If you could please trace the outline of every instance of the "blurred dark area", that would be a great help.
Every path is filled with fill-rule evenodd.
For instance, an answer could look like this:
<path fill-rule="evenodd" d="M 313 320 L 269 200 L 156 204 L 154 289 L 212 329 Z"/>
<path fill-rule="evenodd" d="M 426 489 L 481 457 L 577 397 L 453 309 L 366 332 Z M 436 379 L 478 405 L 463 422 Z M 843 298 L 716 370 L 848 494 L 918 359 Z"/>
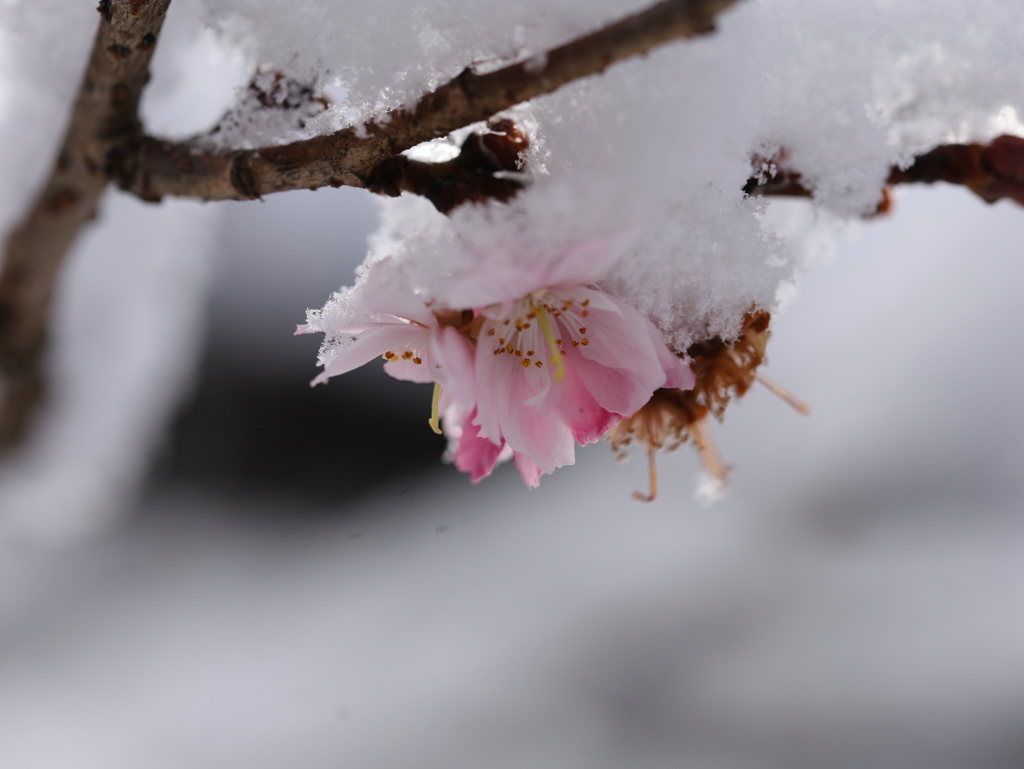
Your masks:
<path fill-rule="evenodd" d="M 439 469 L 445 442 L 428 428 L 431 388 L 390 379 L 375 362 L 313 389 L 307 384 L 317 374 L 316 357 L 322 335 L 293 336 L 296 324 L 304 321 L 305 309 L 320 307 L 333 291 L 354 281 L 354 269 L 366 256 L 366 237 L 377 225 L 371 193 L 356 189 L 324 190 L 273 195 L 261 202 L 228 203 L 221 258 L 216 271 L 209 309 L 210 327 L 194 391 L 183 404 L 153 475 L 153 486 L 185 484 L 237 498 L 289 499 L 308 512 L 336 506 L 381 485 L 386 479 Z"/>
<path fill-rule="evenodd" d="M 273 497 L 301 501 L 303 511 L 329 507 L 336 512 L 338 503 L 356 497 L 393 478 L 437 469 L 446 442 L 429 429 L 430 389 L 390 379 L 379 366 L 371 365 L 312 390 L 300 376 L 289 378 L 262 377 L 220 363 L 208 352 L 195 393 L 174 423 L 165 455 L 159 463 L 154 481 L 159 484 L 187 483 L 239 499 Z"/>

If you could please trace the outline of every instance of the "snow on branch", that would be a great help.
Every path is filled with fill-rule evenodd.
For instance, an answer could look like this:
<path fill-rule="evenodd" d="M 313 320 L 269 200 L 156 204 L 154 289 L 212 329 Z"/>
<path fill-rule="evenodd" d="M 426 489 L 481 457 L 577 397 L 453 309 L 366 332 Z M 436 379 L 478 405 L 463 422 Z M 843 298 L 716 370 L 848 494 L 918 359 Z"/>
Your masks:
<path fill-rule="evenodd" d="M 173 143 L 145 136 L 137 114 L 140 97 L 149 76 L 149 65 L 170 0 L 101 0 L 101 22 L 65 139 L 47 184 L 20 226 L 9 236 L 0 287 L 0 372 L 4 400 L 0 413 L 0 450 L 18 444 L 46 390 L 41 364 L 46 335 L 49 301 L 63 257 L 83 225 L 95 215 L 97 200 L 109 181 L 145 200 L 156 201 L 168 195 L 205 199 L 253 199 L 276 191 L 346 185 L 369 188 L 385 194 L 398 194 L 404 189 L 426 195 L 443 211 L 468 200 L 510 198 L 519 188 L 519 183 L 473 167 L 465 158 L 449 164 L 426 164 L 397 157 L 406 149 L 461 128 L 578 79 L 600 72 L 615 62 L 644 53 L 665 42 L 711 32 L 715 16 L 738 0 L 664 0 L 641 12 L 526 61 L 481 75 L 467 69 L 453 80 L 419 99 L 412 108 L 396 110 L 368 125 L 281 146 L 208 153 L 195 143 Z"/>
<path fill-rule="evenodd" d="M 118 154 L 129 152 L 143 137 L 137 109 L 142 91 L 149 79 L 149 66 L 170 0 L 103 0 L 99 6 L 101 21 L 69 125 L 50 176 L 20 225 L 9 235 L 0 286 L 0 370 L 4 399 L 0 417 L 0 449 L 14 445 L 23 435 L 45 389 L 40 363 L 47 333 L 49 299 L 65 254 L 83 225 L 95 215 L 97 202 L 108 181 L 108 167 Z"/>
<path fill-rule="evenodd" d="M 600 72 L 615 62 L 645 53 L 662 43 L 712 32 L 714 17 L 738 0 L 664 0 L 643 11 L 532 58 L 486 74 L 478 74 L 467 68 L 452 80 L 420 98 L 413 107 L 389 112 L 385 117 L 365 125 L 280 146 L 222 152 L 208 152 L 195 142 L 176 143 L 147 138 L 136 157 L 127 157 L 114 174 L 117 184 L 143 199 L 155 201 L 169 195 L 214 200 L 250 200 L 274 192 L 330 186 L 364 187 L 381 181 L 380 166 L 409 148 L 488 118 L 515 105 L 552 92 L 566 84 Z"/>
<path fill-rule="evenodd" d="M 921 183 L 932 184 L 938 181 L 965 186 L 990 204 L 1007 197 L 1024 206 L 1024 138 L 1003 134 L 987 144 L 956 144 L 942 145 L 915 157 L 913 163 L 905 168 L 893 167 L 887 179 L 887 184 Z M 813 189 L 805 184 L 801 173 L 785 167 L 784 163 L 774 163 L 775 171 L 767 177 L 752 177 L 743 188 L 746 194 L 753 195 L 813 197 Z"/>

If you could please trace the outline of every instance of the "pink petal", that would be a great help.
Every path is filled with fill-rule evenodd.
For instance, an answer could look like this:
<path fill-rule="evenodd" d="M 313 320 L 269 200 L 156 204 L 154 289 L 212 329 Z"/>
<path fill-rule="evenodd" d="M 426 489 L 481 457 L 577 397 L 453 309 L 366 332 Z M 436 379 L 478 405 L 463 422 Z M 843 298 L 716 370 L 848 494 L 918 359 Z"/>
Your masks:
<path fill-rule="evenodd" d="M 421 364 L 416 364 L 413 359 L 399 359 L 384 363 L 384 371 L 390 376 L 398 380 L 424 384 L 434 383 L 434 379 L 429 362 L 421 359 Z"/>
<path fill-rule="evenodd" d="M 468 412 L 476 402 L 476 380 L 473 348 L 465 337 L 452 327 L 446 327 L 431 334 L 429 351 L 430 371 L 435 381 L 442 385 L 448 397 L 460 403 Z"/>
<path fill-rule="evenodd" d="M 692 389 L 695 383 L 695 376 L 690 368 L 683 363 L 667 346 L 662 339 L 661 335 L 652 323 L 648 320 L 647 324 L 649 333 L 658 355 L 659 361 L 665 374 L 665 382 L 660 387 L 681 389 L 685 390 Z"/>
<path fill-rule="evenodd" d="M 380 324 L 341 344 L 328 351 L 324 370 L 310 384 L 315 385 L 326 382 L 329 378 L 345 373 L 361 366 L 383 353 L 396 348 L 400 349 L 416 342 L 421 331 L 418 327 L 404 324 Z"/>
<path fill-rule="evenodd" d="M 596 282 L 606 275 L 621 257 L 633 237 L 629 234 L 624 233 L 615 236 L 577 241 L 569 246 L 549 261 L 550 266 L 544 278 L 544 282 L 535 288 L 558 288 L 586 285 Z"/>
<path fill-rule="evenodd" d="M 609 429 L 619 422 L 623 415 L 610 412 L 600 406 L 592 395 L 583 384 L 577 372 L 571 367 L 567 365 L 565 378 L 561 386 L 563 391 L 558 410 L 563 419 L 570 425 L 574 437 L 579 444 L 584 446 L 597 441 Z"/>
<path fill-rule="evenodd" d="M 649 322 L 633 309 L 614 299 L 618 306 L 618 312 L 600 309 L 593 309 L 586 318 L 588 345 L 566 348 L 565 366 L 573 368 L 583 385 L 599 406 L 611 413 L 626 416 L 632 415 L 648 401 L 651 395 L 665 380 L 665 372 L 648 328 Z"/>
<path fill-rule="evenodd" d="M 472 420 L 476 415 L 475 409 L 465 421 L 455 454 L 454 463 L 460 471 L 469 473 L 471 482 L 476 483 L 489 476 L 498 462 L 504 446 L 499 446 L 479 436 L 479 427 L 472 424 Z"/>
<path fill-rule="evenodd" d="M 370 312 L 391 315 L 416 322 L 428 328 L 437 328 L 437 322 L 433 314 L 423 301 L 408 285 L 404 277 L 398 272 L 397 263 L 390 259 L 384 259 L 372 265 L 363 281 L 354 290 L 358 293 L 361 304 Z"/>
<path fill-rule="evenodd" d="M 524 453 L 545 472 L 551 472 L 555 467 L 574 463 L 573 437 L 568 425 L 561 420 L 546 417 L 536 407 L 524 405 L 534 394 L 518 358 L 510 354 L 495 355 L 496 343 L 486 333 L 486 323 L 477 344 L 476 362 L 478 415 L 476 420 L 482 436 L 499 445 L 503 438 L 514 451 Z"/>
<path fill-rule="evenodd" d="M 539 486 L 540 481 L 540 477 L 542 473 L 539 467 L 530 460 L 526 455 L 519 453 L 515 453 L 514 458 L 517 468 L 525 484 L 530 488 L 535 488 Z"/>

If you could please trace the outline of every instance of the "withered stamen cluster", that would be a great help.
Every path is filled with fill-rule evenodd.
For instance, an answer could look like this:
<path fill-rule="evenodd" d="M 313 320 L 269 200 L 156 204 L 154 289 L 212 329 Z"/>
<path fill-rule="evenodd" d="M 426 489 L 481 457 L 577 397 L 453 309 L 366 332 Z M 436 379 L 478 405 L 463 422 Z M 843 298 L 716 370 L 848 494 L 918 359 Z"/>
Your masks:
<path fill-rule="evenodd" d="M 632 416 L 622 420 L 604 436 L 620 458 L 625 456 L 624 447 L 635 442 L 647 447 L 651 468 L 651 489 L 649 494 L 634 493 L 634 497 L 646 501 L 654 500 L 657 492 L 657 478 L 655 464 L 656 451 L 663 448 L 673 450 L 692 439 L 699 452 L 707 474 L 716 481 L 724 484 L 727 468 L 715 452 L 705 421 L 709 414 L 720 420 L 732 397 L 742 397 L 758 377 L 757 369 L 764 362 L 770 316 L 767 312 L 753 311 L 746 315 L 740 336 L 729 344 L 719 336 L 693 345 L 687 350 L 696 381 L 692 390 L 665 388 L 657 389 L 647 404 Z"/>

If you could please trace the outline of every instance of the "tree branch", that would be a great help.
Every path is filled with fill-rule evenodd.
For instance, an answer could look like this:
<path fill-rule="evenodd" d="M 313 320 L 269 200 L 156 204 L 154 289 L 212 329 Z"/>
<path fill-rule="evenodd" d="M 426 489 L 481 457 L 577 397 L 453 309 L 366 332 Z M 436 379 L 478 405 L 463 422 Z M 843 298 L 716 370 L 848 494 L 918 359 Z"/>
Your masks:
<path fill-rule="evenodd" d="M 439 137 L 580 78 L 600 72 L 613 63 L 646 52 L 659 44 L 712 31 L 714 17 L 738 0 L 664 0 L 650 8 L 530 60 L 482 75 L 467 69 L 450 82 L 421 98 L 411 109 L 396 110 L 358 131 L 354 128 L 292 144 L 247 151 L 208 152 L 197 142 L 173 143 L 144 136 L 136 108 L 149 75 L 149 65 L 170 0 L 100 0 L 101 23 L 59 156 L 43 191 L 20 226 L 9 235 L 0 286 L 0 373 L 3 402 L 0 412 L 0 451 L 16 444 L 24 434 L 46 388 L 41 364 L 53 285 L 66 252 L 84 224 L 94 216 L 97 202 L 109 179 L 145 200 L 156 201 L 167 195 L 206 199 L 253 199 L 275 191 L 345 185 L 367 187 L 385 194 L 399 194 L 403 188 L 424 194 L 443 212 L 469 200 L 510 198 L 522 185 L 494 172 L 511 170 L 507 161 L 478 164 L 467 144 L 458 158 L 446 164 L 425 164 L 400 157 L 400 153 L 422 142 Z"/>
<path fill-rule="evenodd" d="M 83 225 L 94 216 L 98 199 L 108 181 L 107 169 L 116 154 L 124 153 L 141 140 L 142 132 L 137 115 L 138 102 L 149 75 L 149 64 L 170 0 L 103 0 L 99 7 L 101 20 L 85 75 L 57 161 L 44 188 L 21 224 L 8 236 L 5 260 L 0 278 L 0 375 L 3 381 L 3 407 L 0 411 L 0 450 L 15 444 L 22 436 L 45 388 L 41 367 L 52 288 L 66 252 Z"/>
<path fill-rule="evenodd" d="M 1004 134 L 988 144 L 962 144 L 942 145 L 917 157 L 907 169 L 892 168 L 887 179 L 887 185 L 911 183 L 932 184 L 939 181 L 965 186 L 987 202 L 993 203 L 1002 198 L 1009 198 L 1024 206 L 1024 138 Z M 750 178 L 744 188 L 745 193 L 753 195 L 813 197 L 813 191 L 803 183 L 801 173 L 781 167 L 770 179 Z"/>
<path fill-rule="evenodd" d="M 146 138 L 137 156 L 127 158 L 114 172 L 117 184 L 143 199 L 155 201 L 169 195 L 208 199 L 253 199 L 272 192 L 328 186 L 369 186 L 381 165 L 415 145 L 442 136 L 535 97 L 553 92 L 569 82 L 601 72 L 615 62 L 644 53 L 665 42 L 712 32 L 714 17 L 738 0 L 664 0 L 650 8 L 534 58 L 482 75 L 467 69 L 451 81 L 421 98 L 412 108 L 391 111 L 384 120 L 285 145 L 242 151 L 209 152 L 195 141 L 178 143 Z"/>

